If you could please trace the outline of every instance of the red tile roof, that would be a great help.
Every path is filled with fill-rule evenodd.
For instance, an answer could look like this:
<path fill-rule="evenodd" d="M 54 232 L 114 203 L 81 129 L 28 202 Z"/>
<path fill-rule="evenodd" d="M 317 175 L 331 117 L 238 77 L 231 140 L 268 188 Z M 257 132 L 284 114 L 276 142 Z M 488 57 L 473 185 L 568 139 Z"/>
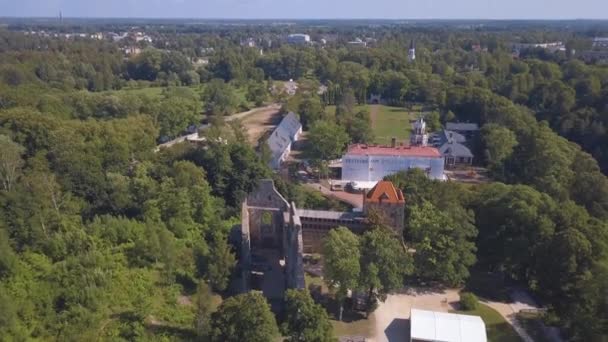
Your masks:
<path fill-rule="evenodd" d="M 405 203 L 405 199 L 403 194 L 401 190 L 395 187 L 392 182 L 388 181 L 380 181 L 365 195 L 365 202 L 380 203 L 385 203 L 398 204 Z"/>
<path fill-rule="evenodd" d="M 437 158 L 441 158 L 441 154 L 437 148 L 426 146 L 398 146 L 394 147 L 388 146 L 380 146 L 359 144 L 349 145 L 347 153 L 349 155 L 362 155 L 385 156 L 403 156 L 418 157 Z"/>

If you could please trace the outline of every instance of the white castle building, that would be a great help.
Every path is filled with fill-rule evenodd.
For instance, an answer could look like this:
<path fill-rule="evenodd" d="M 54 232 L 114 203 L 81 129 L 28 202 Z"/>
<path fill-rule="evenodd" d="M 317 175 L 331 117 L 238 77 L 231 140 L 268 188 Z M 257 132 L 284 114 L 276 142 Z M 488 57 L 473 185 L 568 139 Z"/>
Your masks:
<path fill-rule="evenodd" d="M 423 169 L 431 179 L 444 179 L 444 158 L 438 149 L 428 145 L 428 135 L 426 131 L 426 122 L 421 118 L 413 124 L 410 145 L 397 145 L 395 138 L 389 146 L 381 146 L 357 144 L 350 146 L 342 159 L 342 180 L 358 182 L 378 182 L 388 175 L 414 168 Z"/>
<path fill-rule="evenodd" d="M 346 181 L 367 182 L 376 182 L 381 180 L 385 177 L 394 174 L 398 172 L 416 168 L 424 170 L 431 179 L 443 179 L 444 175 L 444 159 L 437 148 L 426 146 L 395 146 L 395 144 L 388 146 L 371 146 L 359 144 L 350 145 L 342 160 L 342 180 Z"/>

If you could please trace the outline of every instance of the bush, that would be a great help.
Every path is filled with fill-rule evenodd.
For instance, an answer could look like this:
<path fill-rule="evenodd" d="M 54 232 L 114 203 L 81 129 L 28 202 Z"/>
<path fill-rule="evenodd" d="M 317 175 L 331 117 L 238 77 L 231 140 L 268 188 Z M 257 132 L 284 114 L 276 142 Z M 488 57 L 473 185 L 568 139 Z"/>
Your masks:
<path fill-rule="evenodd" d="M 468 311 L 474 310 L 478 308 L 479 303 L 478 298 L 472 293 L 468 292 L 464 292 L 460 294 L 460 302 L 461 310 Z"/>

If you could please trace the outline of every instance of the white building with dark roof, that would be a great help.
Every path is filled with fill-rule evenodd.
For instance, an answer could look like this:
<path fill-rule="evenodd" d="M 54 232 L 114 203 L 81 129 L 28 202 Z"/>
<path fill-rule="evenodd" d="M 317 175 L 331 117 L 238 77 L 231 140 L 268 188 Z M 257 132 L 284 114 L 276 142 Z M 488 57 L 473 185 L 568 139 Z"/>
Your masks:
<path fill-rule="evenodd" d="M 456 132 L 447 130 L 443 130 L 434 134 L 432 138 L 433 145 L 438 148 L 445 160 L 445 167 L 450 168 L 459 165 L 472 165 L 474 156 L 469 148 L 465 145 L 467 140 L 465 136 Z"/>
<path fill-rule="evenodd" d="M 267 143 L 271 151 L 271 159 L 270 166 L 275 170 L 280 168 L 282 163 L 285 161 L 291 151 L 292 144 L 297 141 L 302 133 L 302 126 L 296 114 L 291 112 L 286 116 L 285 116 L 281 122 L 276 128 L 268 139 Z"/>
<path fill-rule="evenodd" d="M 486 326 L 482 319 L 478 316 L 454 314 L 412 309 L 410 317 L 410 342 L 487 342 Z"/>

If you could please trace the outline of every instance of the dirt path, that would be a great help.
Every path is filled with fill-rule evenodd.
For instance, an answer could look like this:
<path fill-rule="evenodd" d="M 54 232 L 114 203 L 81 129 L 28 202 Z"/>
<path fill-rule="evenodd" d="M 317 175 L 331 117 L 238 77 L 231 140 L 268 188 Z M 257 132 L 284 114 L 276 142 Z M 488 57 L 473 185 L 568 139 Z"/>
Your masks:
<path fill-rule="evenodd" d="M 259 115 L 263 117 L 274 114 L 278 113 L 280 109 L 280 104 L 273 104 L 263 107 L 255 108 L 251 110 L 244 112 L 238 113 L 225 117 L 226 122 L 232 121 L 238 119 L 245 120 L 250 117 L 256 117 Z M 156 152 L 161 148 L 170 147 L 174 145 L 185 141 L 189 138 L 197 138 L 199 133 L 194 133 L 181 136 L 170 141 L 157 146 Z M 205 129 L 209 127 L 209 125 L 203 125 L 198 128 L 201 129 Z M 250 133 L 250 138 L 252 135 Z"/>
<path fill-rule="evenodd" d="M 280 107 L 281 106 L 272 106 L 261 108 L 246 116 L 242 121 L 243 125 L 247 131 L 250 143 L 255 145 L 265 132 L 272 130 L 278 124 Z"/>
<path fill-rule="evenodd" d="M 376 124 L 378 115 L 380 110 L 380 105 L 370 105 L 370 117 L 371 125 L 372 129 L 375 129 Z"/>
<path fill-rule="evenodd" d="M 518 311 L 515 311 L 512 304 L 497 302 L 487 301 L 483 300 L 482 302 L 498 312 L 514 329 L 524 342 L 535 342 L 523 328 L 520 324 L 516 317 Z"/>

